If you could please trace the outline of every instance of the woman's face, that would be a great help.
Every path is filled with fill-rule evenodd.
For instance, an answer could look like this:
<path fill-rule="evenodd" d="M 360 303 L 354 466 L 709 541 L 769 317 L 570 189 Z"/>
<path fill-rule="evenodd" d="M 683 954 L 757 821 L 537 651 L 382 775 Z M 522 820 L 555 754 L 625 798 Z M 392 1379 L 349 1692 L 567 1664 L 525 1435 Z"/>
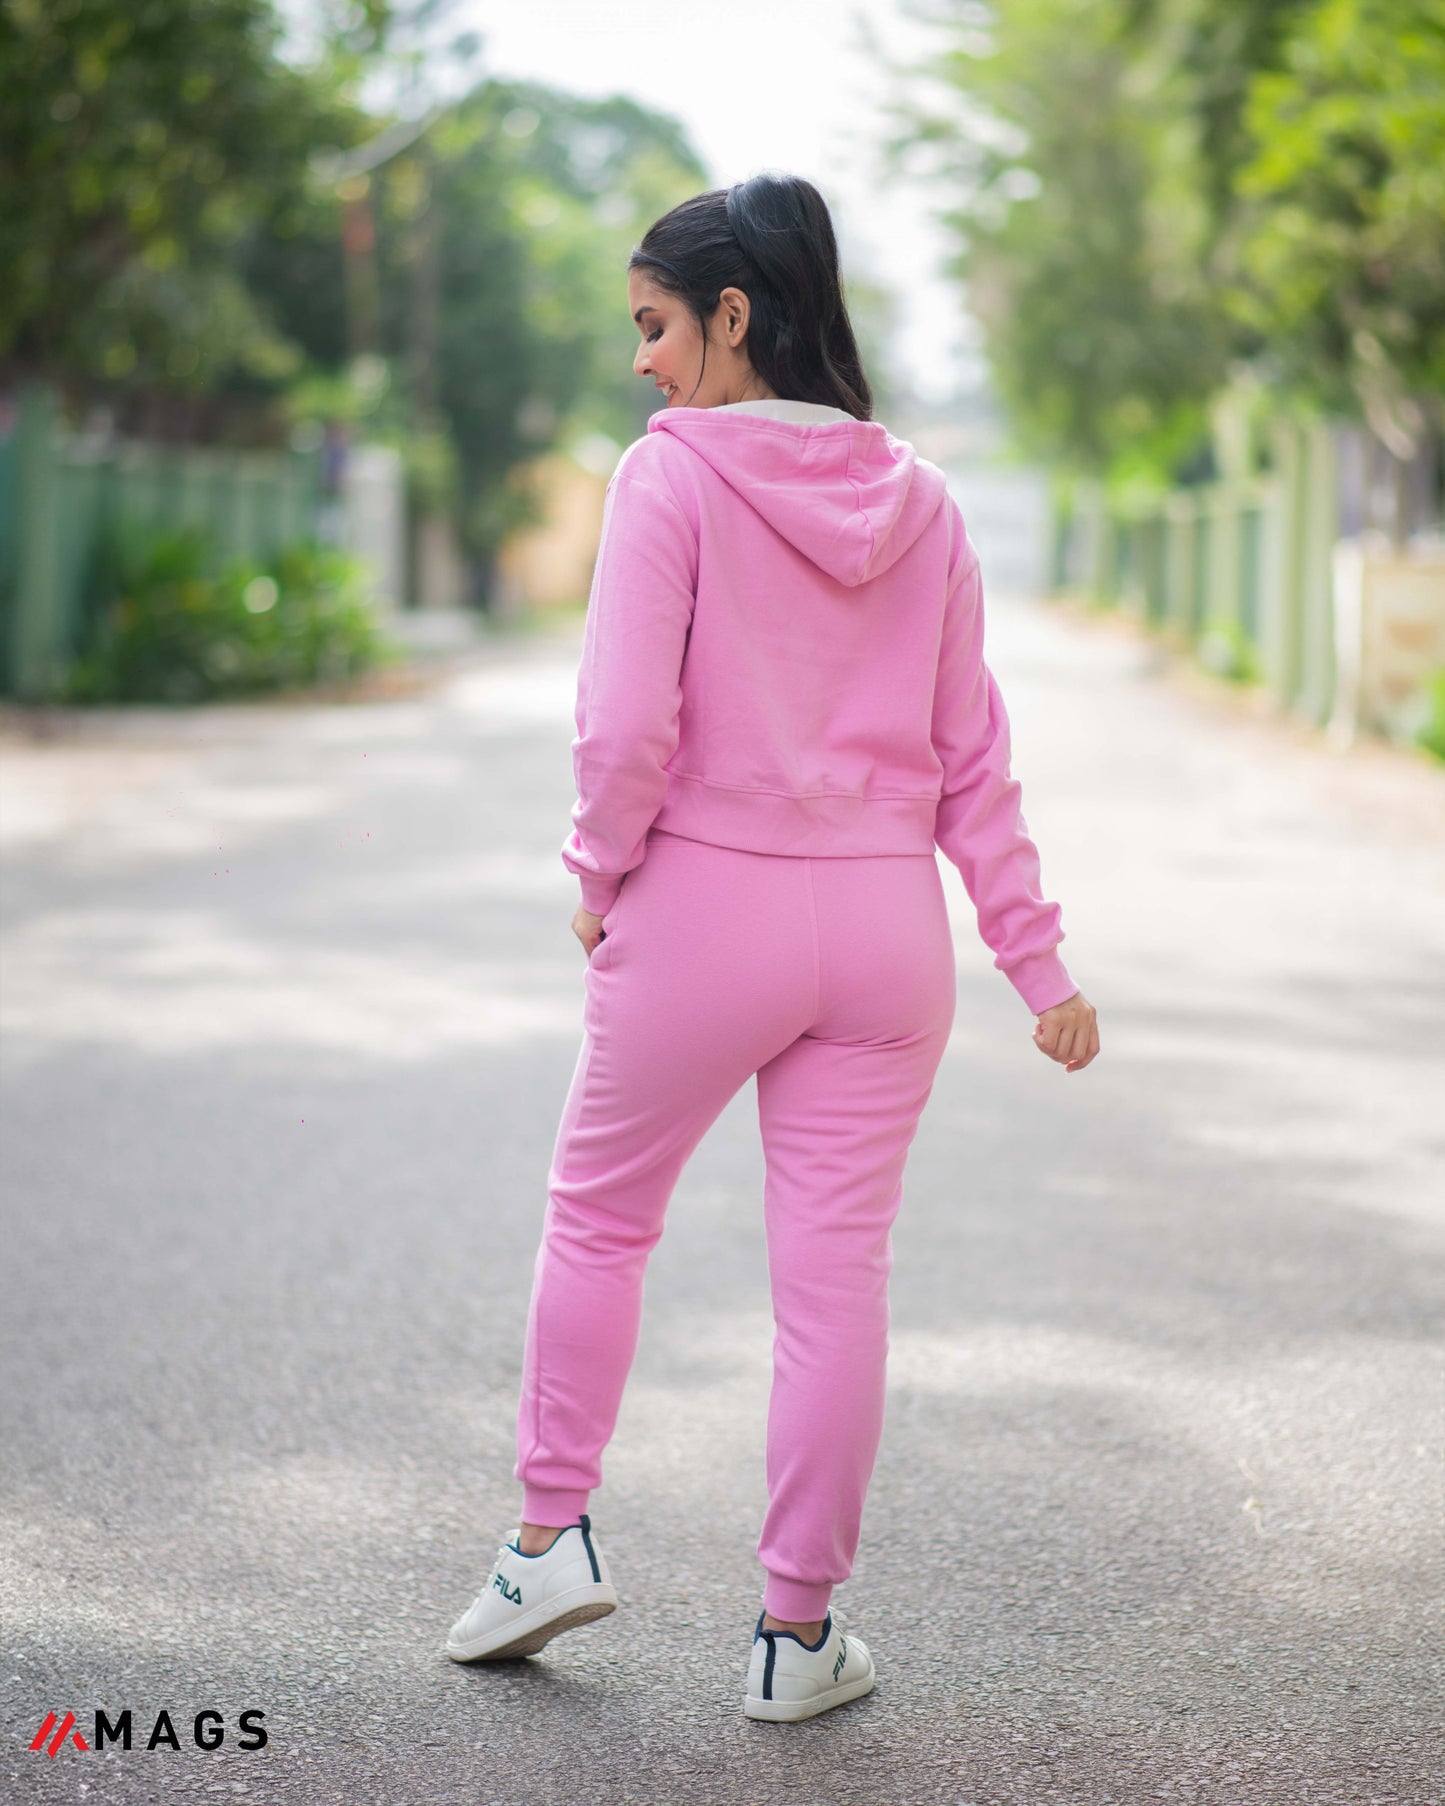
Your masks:
<path fill-rule="evenodd" d="M 712 319 L 704 370 L 703 338 L 695 319 L 683 301 L 658 288 L 640 268 L 629 271 L 629 308 L 641 337 L 634 363 L 635 373 L 650 377 L 664 395 L 666 406 L 712 407 L 771 393 L 754 375 L 744 353 L 749 309 L 748 297 L 738 288 L 724 289 Z"/>

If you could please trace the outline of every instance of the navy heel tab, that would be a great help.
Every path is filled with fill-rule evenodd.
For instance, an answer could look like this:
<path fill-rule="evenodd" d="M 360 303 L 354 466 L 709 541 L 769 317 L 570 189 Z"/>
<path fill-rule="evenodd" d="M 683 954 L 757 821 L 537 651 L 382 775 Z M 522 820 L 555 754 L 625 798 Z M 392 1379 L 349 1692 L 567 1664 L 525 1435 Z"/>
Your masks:
<path fill-rule="evenodd" d="M 594 1583 L 601 1583 L 601 1572 L 596 1550 L 593 1544 L 591 1533 L 591 1521 L 588 1513 L 584 1512 L 579 1516 L 579 1527 L 581 1531 L 583 1544 L 587 1555 Z"/>

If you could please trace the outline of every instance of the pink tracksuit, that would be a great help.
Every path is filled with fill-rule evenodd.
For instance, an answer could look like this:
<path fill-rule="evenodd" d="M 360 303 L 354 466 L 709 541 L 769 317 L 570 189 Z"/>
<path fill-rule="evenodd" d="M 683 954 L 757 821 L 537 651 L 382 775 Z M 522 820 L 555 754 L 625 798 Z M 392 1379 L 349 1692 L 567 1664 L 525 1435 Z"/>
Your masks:
<path fill-rule="evenodd" d="M 793 1621 L 822 1619 L 834 1585 L 850 1575 L 883 1421 L 892 1225 L 901 1203 L 906 1159 L 950 1034 L 956 1002 L 954 954 L 936 847 L 958 867 L 997 965 L 1036 1014 L 1076 993 L 1060 955 L 1060 909 L 1042 896 L 1039 858 L 1020 810 L 1005 709 L 986 661 L 979 561 L 940 470 L 882 427 L 824 405 L 781 400 L 660 410 L 622 457 L 608 487 L 578 683 L 574 826 L 561 855 L 606 931 L 587 968 L 583 1042 L 557 1136 L 531 1302 L 517 1434 L 525 1520 L 551 1526 L 574 1522 L 597 1486 L 639 1334 L 645 1266 L 684 1163 L 729 1101 L 755 1074 L 766 1172 L 764 1211 L 776 1333 L 766 1464 L 769 1503 L 758 1548 L 769 1613 Z"/>

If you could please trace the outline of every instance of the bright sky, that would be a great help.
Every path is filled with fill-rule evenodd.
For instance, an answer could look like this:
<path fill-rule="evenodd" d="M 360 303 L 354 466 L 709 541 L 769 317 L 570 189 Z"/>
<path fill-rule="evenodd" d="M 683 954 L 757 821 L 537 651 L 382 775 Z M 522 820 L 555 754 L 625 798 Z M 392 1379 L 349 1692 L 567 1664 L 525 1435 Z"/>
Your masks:
<path fill-rule="evenodd" d="M 447 27 L 474 29 L 484 41 L 472 75 L 535 79 L 584 95 L 624 94 L 680 120 L 710 172 L 709 186 L 724 186 L 766 168 L 801 174 L 816 183 L 831 206 L 845 268 L 892 288 L 899 307 L 898 370 L 929 400 L 942 400 L 956 388 L 961 371 L 971 384 L 977 377 L 977 361 L 967 352 L 971 330 L 954 289 L 935 273 L 943 239 L 929 217 L 943 197 L 904 184 L 882 189 L 871 156 L 886 127 L 877 108 L 891 87 L 857 22 L 867 20 L 891 62 L 915 61 L 937 43 L 937 34 L 903 14 L 897 0 L 853 0 L 847 7 L 824 0 L 573 0 L 454 0 Z"/>

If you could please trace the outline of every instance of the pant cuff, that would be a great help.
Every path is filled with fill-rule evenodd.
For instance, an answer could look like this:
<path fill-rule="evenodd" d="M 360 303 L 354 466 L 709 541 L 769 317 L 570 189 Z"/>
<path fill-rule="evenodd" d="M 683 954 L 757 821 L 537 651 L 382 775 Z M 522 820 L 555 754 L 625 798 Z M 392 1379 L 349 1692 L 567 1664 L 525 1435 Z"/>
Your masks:
<path fill-rule="evenodd" d="M 763 1606 L 770 1615 L 789 1622 L 806 1623 L 823 1620 L 828 1613 L 833 1586 L 830 1582 L 806 1583 L 770 1574 L 765 1589 Z"/>
<path fill-rule="evenodd" d="M 547 1527 L 566 1528 L 576 1523 L 587 1508 L 589 1496 L 588 1490 L 563 1490 L 537 1487 L 524 1483 L 522 1517 L 524 1522 Z"/>

